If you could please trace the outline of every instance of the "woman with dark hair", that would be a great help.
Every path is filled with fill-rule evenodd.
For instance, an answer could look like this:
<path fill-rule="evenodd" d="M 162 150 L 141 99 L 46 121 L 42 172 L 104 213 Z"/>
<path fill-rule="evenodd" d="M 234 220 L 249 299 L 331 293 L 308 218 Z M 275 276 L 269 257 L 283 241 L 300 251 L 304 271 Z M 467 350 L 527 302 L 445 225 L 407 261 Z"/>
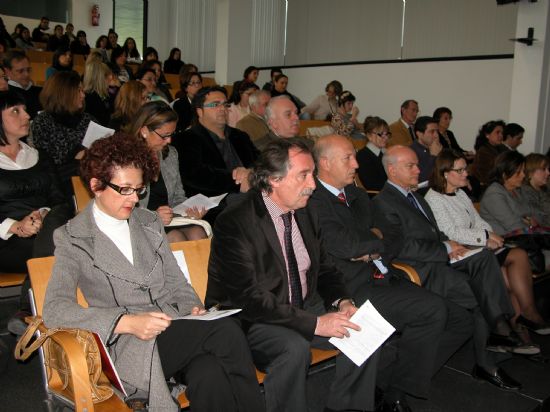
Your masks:
<path fill-rule="evenodd" d="M 116 130 L 117 131 L 122 131 L 126 133 L 130 133 L 131 124 L 135 118 L 137 112 L 142 105 L 149 101 L 147 89 L 142 83 L 136 80 L 131 80 L 122 85 L 114 101 L 114 112 L 110 120 L 108 127 Z"/>
<path fill-rule="evenodd" d="M 336 134 L 349 137 L 356 139 L 364 139 L 365 137 L 361 132 L 363 127 L 358 120 L 359 109 L 354 105 L 356 98 L 350 91 L 345 91 L 338 97 L 338 108 L 336 112 L 332 117 L 331 121 L 331 125 L 335 131 Z"/>
<path fill-rule="evenodd" d="M 236 99 L 231 105 L 228 110 L 228 117 L 227 124 L 232 127 L 236 127 L 237 122 L 249 113 L 250 113 L 250 109 L 248 101 L 250 96 L 255 90 L 259 90 L 259 87 L 254 83 L 246 81 L 240 82 L 238 91 Z"/>
<path fill-rule="evenodd" d="M 522 126 L 516 123 L 509 123 L 504 127 L 503 134 L 503 145 L 506 149 L 511 150 L 517 150 L 518 145 L 521 145 L 525 130 Z"/>
<path fill-rule="evenodd" d="M 107 52 L 108 38 L 106 35 L 100 35 L 96 41 L 95 46 L 95 48 L 101 53 L 103 60 L 103 62 L 108 63 L 110 62 L 109 57 Z"/>
<path fill-rule="evenodd" d="M 121 48 L 119 44 L 118 43 L 118 35 L 113 29 L 109 29 L 108 36 L 107 35 L 108 39 L 107 47 L 106 45 L 107 50 L 113 50 Z"/>
<path fill-rule="evenodd" d="M 47 51 L 55 51 L 62 47 L 69 48 L 70 43 L 68 38 L 64 35 L 64 31 L 62 25 L 56 25 L 54 28 L 54 33 L 49 36 L 47 46 Z"/>
<path fill-rule="evenodd" d="M 67 23 L 65 27 L 65 37 L 68 39 L 69 45 L 74 41 L 76 40 L 76 36 L 74 34 L 74 25 L 71 23 Z"/>
<path fill-rule="evenodd" d="M 157 93 L 157 84 L 156 75 L 154 69 L 141 67 L 136 75 L 136 79 L 144 85 L 147 91 L 149 101 L 162 101 L 168 104 L 167 100 Z"/>
<path fill-rule="evenodd" d="M 40 101 L 44 110 L 37 115 L 32 124 L 32 137 L 34 145 L 41 153 L 45 153 L 53 161 L 61 188 L 69 199 L 72 195 L 71 176 L 77 175 L 78 162 L 77 157 L 84 148 L 82 142 L 90 121 L 95 119 L 84 111 L 84 105 L 85 95 L 79 74 L 73 71 L 56 73 L 47 80 L 40 94 Z"/>
<path fill-rule="evenodd" d="M 194 112 L 191 103 L 195 95 L 202 87 L 202 77 L 199 73 L 193 72 L 188 72 L 180 77 L 181 90 L 185 93 L 180 98 L 173 102 L 173 108 L 178 115 L 178 123 L 177 128 L 179 133 L 185 130 L 191 125 L 194 116 Z"/>
<path fill-rule="evenodd" d="M 443 148 L 449 148 L 457 151 L 464 154 L 467 159 L 472 160 L 474 155 L 473 152 L 469 152 L 461 148 L 456 139 L 453 132 L 448 129 L 453 118 L 452 111 L 446 107 L 438 107 L 433 113 L 433 118 L 438 124 L 438 129 L 439 139 L 440 143 Z"/>
<path fill-rule="evenodd" d="M 144 56 L 143 61 L 145 62 L 150 60 L 154 60 L 159 61 L 159 56 L 157 50 L 153 47 L 147 47 L 144 52 L 143 55 Z"/>
<path fill-rule="evenodd" d="M 545 155 L 536 153 L 532 153 L 526 156 L 525 173 L 525 178 L 523 184 L 520 189 L 520 194 L 523 199 L 535 214 L 537 221 L 543 226 L 550 228 L 550 192 L 547 185 L 550 174 L 550 159 Z"/>
<path fill-rule="evenodd" d="M 147 144 L 160 164 L 160 172 L 153 177 L 141 202 L 143 207 L 156 212 L 165 226 L 169 242 L 203 239 L 207 237 L 204 227 L 210 232 L 210 226 L 205 221 L 197 221 L 197 225 L 170 226 L 174 216 L 172 208 L 184 202 L 187 198 L 183 188 L 179 170 L 179 163 L 177 151 L 170 144 L 175 135 L 177 123 L 177 115 L 165 102 L 149 102 L 142 106 L 137 113 L 131 128 L 131 134 L 137 139 L 144 139 Z M 186 210 L 187 216 L 193 219 L 201 219 L 207 211 L 203 209 L 191 208 Z"/>
<path fill-rule="evenodd" d="M 147 60 L 142 63 L 140 70 L 145 69 L 152 69 L 155 75 L 156 84 L 155 93 L 161 97 L 164 100 L 169 103 L 173 102 L 173 98 L 168 88 L 169 86 L 164 75 L 160 61 L 156 60 Z"/>
<path fill-rule="evenodd" d="M 85 32 L 80 29 L 77 33 L 76 40 L 71 43 L 70 48 L 73 55 L 79 55 L 88 56 L 91 49 L 87 41 L 87 37 Z"/>
<path fill-rule="evenodd" d="M 111 50 L 111 57 L 109 66 L 110 66 L 114 74 L 122 84 L 135 78 L 132 70 L 130 66 L 126 64 L 127 62 L 127 55 L 125 51 L 120 47 Z"/>
<path fill-rule="evenodd" d="M 181 50 L 175 47 L 171 49 L 169 55 L 168 59 L 164 61 L 164 73 L 171 74 L 179 74 L 182 67 L 185 63 L 181 59 Z"/>
<path fill-rule="evenodd" d="M 387 176 L 382 163 L 382 157 L 387 145 L 388 141 L 391 137 L 388 124 L 385 120 L 377 116 L 368 116 L 365 120 L 363 128 L 368 140 L 367 145 L 357 152 L 356 158 L 359 165 L 358 171 L 358 176 L 364 188 L 368 190 L 372 190 L 381 191 L 387 180 Z"/>
<path fill-rule="evenodd" d="M 501 120 L 486 122 L 480 129 L 474 147 L 476 152 L 471 171 L 473 176 L 478 180 L 481 185 L 486 186 L 490 183 L 489 175 L 495 164 L 496 157 L 506 149 L 502 145 L 505 123 Z"/>
<path fill-rule="evenodd" d="M 120 85 L 109 66 L 99 61 L 90 61 L 86 65 L 83 81 L 83 87 L 86 95 L 85 100 L 86 112 L 90 114 L 96 119 L 98 123 L 106 127 L 108 126 L 112 114 L 114 110 L 114 101 Z"/>
<path fill-rule="evenodd" d="M 35 50 L 35 47 L 33 42 L 32 42 L 30 30 L 27 27 L 23 26 L 20 31 L 19 35 L 15 38 L 16 47 L 19 48 L 24 51 L 27 50 Z"/>
<path fill-rule="evenodd" d="M 11 91 L 1 91 L 0 97 L 0 272 L 27 272 L 26 261 L 32 257 L 47 256 L 53 254 L 53 230 L 67 221 L 70 217 L 70 209 L 59 189 L 49 161 L 35 149 L 20 140 L 29 134 L 30 117 L 25 110 L 25 103 L 22 97 Z M 23 318 L 31 313 L 28 297 L 29 282 L 27 278 L 21 290 L 20 311 L 8 323 L 8 330 L 17 335 L 21 335 L 26 328 Z"/>
<path fill-rule="evenodd" d="M 274 97 L 282 95 L 287 95 L 296 106 L 299 112 L 306 105 L 302 101 L 287 91 L 288 81 L 288 77 L 283 74 L 278 74 L 274 78 L 273 86 L 271 92 L 271 96 Z"/>
<path fill-rule="evenodd" d="M 535 306 L 533 293 L 532 274 L 527 253 L 522 248 L 503 248 L 504 240 L 501 236 L 495 233 L 490 225 L 480 217 L 473 204 L 462 188 L 467 186 L 468 182 L 467 161 L 462 153 L 448 149 L 443 149 L 436 159 L 430 182 L 430 189 L 425 197 L 433 212 L 440 230 L 452 240 L 465 245 L 476 247 L 485 247 L 494 251 L 500 264 L 506 284 L 511 295 L 511 299 L 516 315 L 511 324 L 517 327 L 516 323 L 525 324 L 536 332 L 543 334 L 550 334 L 550 326 L 546 324 Z"/>
<path fill-rule="evenodd" d="M 338 97 L 343 91 L 343 86 L 338 80 L 334 80 L 326 85 L 325 90 L 326 93 L 317 97 L 309 104 L 302 109 L 302 113 L 308 113 L 314 120 L 330 120 L 332 115 L 337 112 L 338 104 Z"/>
<path fill-rule="evenodd" d="M 141 62 L 141 56 L 137 48 L 136 43 L 134 38 L 130 37 L 128 37 L 124 42 L 122 48 L 126 51 L 128 58 L 129 61 L 136 62 L 138 63 Z"/>
<path fill-rule="evenodd" d="M 55 51 L 52 58 L 52 65 L 46 69 L 46 80 L 50 78 L 55 72 L 69 71 L 73 71 L 73 65 L 72 54 L 68 46 L 62 46 Z"/>
<path fill-rule="evenodd" d="M 178 317 L 189 315 L 198 317 L 206 312 L 199 298 L 180 270 L 169 245 L 161 220 L 157 214 L 136 206 L 151 180 L 159 172 L 158 160 L 144 142 L 128 135 L 116 135 L 95 141 L 86 152 L 81 163 L 81 177 L 94 200 L 71 221 L 55 232 L 55 263 L 46 293 L 43 312 L 44 321 L 48 327 L 82 328 L 98 333 L 105 343 L 129 397 L 125 399 L 130 405 L 138 399 L 148 399 L 148 411 L 177 412 L 179 408 L 165 382 L 173 377 L 187 386 L 186 393 L 194 410 L 207 411 L 252 412 L 265 410 L 246 339 L 236 322 L 229 318 L 210 321 L 174 320 Z M 80 306 L 76 299 L 77 287 L 88 301 L 87 309 Z"/>

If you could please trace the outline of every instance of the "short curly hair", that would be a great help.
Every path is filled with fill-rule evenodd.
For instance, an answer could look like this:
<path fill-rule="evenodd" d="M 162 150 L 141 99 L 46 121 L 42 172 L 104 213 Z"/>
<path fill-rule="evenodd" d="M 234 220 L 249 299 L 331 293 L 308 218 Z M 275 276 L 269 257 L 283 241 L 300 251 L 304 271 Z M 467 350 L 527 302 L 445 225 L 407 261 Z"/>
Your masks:
<path fill-rule="evenodd" d="M 98 190 L 104 190 L 106 186 L 105 182 L 110 182 L 114 174 L 116 168 L 132 167 L 143 171 L 143 184 L 147 185 L 153 177 L 158 175 L 159 171 L 159 162 L 157 158 L 148 147 L 145 142 L 134 138 L 124 133 L 119 132 L 110 137 L 96 140 L 85 153 L 80 163 L 80 176 L 89 192 L 92 193 L 90 182 L 92 178 L 96 178 L 100 183 L 93 189 Z"/>

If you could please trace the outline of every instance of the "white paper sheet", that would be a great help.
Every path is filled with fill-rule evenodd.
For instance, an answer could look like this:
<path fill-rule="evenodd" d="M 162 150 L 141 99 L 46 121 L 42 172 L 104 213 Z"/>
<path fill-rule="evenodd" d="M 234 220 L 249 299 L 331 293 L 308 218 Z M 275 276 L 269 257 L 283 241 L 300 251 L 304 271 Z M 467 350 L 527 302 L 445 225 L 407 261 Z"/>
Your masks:
<path fill-rule="evenodd" d="M 114 129 L 107 128 L 96 123 L 92 121 L 90 121 L 82 143 L 83 147 L 89 148 L 93 142 L 99 139 L 111 136 L 115 133 Z"/>
<path fill-rule="evenodd" d="M 173 317 L 172 320 L 196 320 L 209 321 L 225 317 L 230 316 L 241 311 L 243 309 L 230 309 L 226 310 L 221 310 L 209 311 L 202 315 L 189 315 L 178 317 Z"/>
<path fill-rule="evenodd" d="M 204 208 L 208 210 L 218 206 L 221 201 L 227 194 L 227 193 L 221 195 L 212 197 L 207 197 L 202 194 L 198 194 L 187 199 L 187 200 L 173 208 L 173 212 L 178 214 L 184 217 L 187 215 L 186 210 L 193 207 Z"/>
<path fill-rule="evenodd" d="M 349 320 L 361 327 L 361 331 L 356 331 L 349 328 L 350 337 L 338 338 L 331 338 L 328 340 L 358 366 L 361 366 L 390 336 L 395 332 L 395 328 L 388 322 L 384 319 L 371 303 L 367 300 Z"/>
<path fill-rule="evenodd" d="M 176 259 L 178 265 L 182 271 L 185 277 L 189 284 L 191 284 L 190 274 L 189 271 L 185 258 L 184 254 L 182 250 L 176 250 L 178 251 L 173 251 L 173 254 Z"/>

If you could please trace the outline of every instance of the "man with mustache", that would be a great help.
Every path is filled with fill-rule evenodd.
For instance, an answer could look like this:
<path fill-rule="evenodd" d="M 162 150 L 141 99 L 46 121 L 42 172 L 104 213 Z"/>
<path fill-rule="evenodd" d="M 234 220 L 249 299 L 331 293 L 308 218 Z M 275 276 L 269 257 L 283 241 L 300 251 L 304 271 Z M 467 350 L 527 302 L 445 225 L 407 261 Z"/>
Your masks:
<path fill-rule="evenodd" d="M 250 179 L 251 190 L 242 197 L 242 201 L 228 206 L 216 221 L 209 264 L 209 276 L 206 305 L 219 304 L 223 307 L 242 307 L 239 317 L 246 334 L 257 367 L 267 373 L 264 383 L 267 412 L 307 411 L 306 396 L 306 376 L 310 361 L 310 346 L 331 348 L 328 337 L 342 338 L 349 335 L 349 329 L 359 329 L 349 319 L 357 309 L 342 280 L 342 275 L 332 264 L 322 246 L 317 221 L 305 207 L 315 187 L 313 158 L 308 144 L 300 138 L 275 139 L 267 145 L 251 172 Z M 373 410 L 377 357 L 376 353 L 359 368 L 343 354 L 337 355 L 335 376 L 329 391 L 326 411 L 339 410 Z"/>
<path fill-rule="evenodd" d="M 299 117 L 298 110 L 290 98 L 286 95 L 281 95 L 276 97 L 271 98 L 266 108 L 265 115 L 269 129 L 270 129 L 269 133 L 254 142 L 257 148 L 261 150 L 269 143 L 280 138 L 287 138 L 296 137 L 299 132 Z"/>

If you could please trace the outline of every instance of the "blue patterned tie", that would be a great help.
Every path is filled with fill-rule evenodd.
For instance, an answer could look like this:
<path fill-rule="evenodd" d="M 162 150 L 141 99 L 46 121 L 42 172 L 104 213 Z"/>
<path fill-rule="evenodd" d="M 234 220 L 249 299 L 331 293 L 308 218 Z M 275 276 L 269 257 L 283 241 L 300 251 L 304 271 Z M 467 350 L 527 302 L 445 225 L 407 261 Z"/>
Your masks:
<path fill-rule="evenodd" d="M 292 242 L 292 216 L 291 212 L 281 215 L 284 225 L 284 241 L 287 260 L 291 295 L 291 304 L 301 308 L 303 305 L 303 301 L 301 284 L 297 262 Z"/>

